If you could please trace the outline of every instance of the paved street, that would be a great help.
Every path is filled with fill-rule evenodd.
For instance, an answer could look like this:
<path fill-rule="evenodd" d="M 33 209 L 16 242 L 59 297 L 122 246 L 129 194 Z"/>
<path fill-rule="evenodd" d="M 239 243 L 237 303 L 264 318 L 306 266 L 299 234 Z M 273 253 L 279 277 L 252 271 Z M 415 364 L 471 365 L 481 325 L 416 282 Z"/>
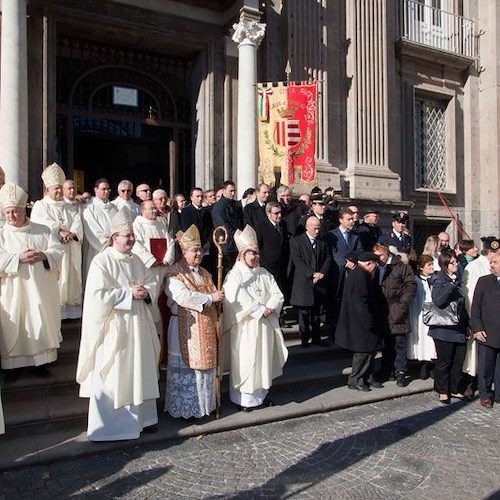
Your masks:
<path fill-rule="evenodd" d="M 432 392 L 323 414 L 184 440 L 169 441 L 165 444 L 145 445 L 95 456 L 88 456 L 56 463 L 8 471 L 0 475 L 0 498 L 46 498 L 78 496 L 93 498 L 310 498 L 459 499 L 500 498 L 500 406 L 489 411 L 481 409 L 476 401 L 469 403 L 455 402 L 447 407 L 439 404 Z"/>

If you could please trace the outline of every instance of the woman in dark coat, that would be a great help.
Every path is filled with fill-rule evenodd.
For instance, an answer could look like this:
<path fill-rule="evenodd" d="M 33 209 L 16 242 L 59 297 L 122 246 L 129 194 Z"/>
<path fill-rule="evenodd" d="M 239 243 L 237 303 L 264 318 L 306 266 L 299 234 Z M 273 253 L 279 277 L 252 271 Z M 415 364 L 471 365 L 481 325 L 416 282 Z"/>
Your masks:
<path fill-rule="evenodd" d="M 450 397 L 461 399 L 465 398 L 462 392 L 462 374 L 461 370 L 465 355 L 466 347 L 466 338 L 468 323 L 468 318 L 465 308 L 463 294 L 456 276 L 458 261 L 454 252 L 442 252 L 438 259 L 441 270 L 429 279 L 432 290 L 431 294 L 433 303 L 440 308 L 444 308 L 454 301 L 458 301 L 459 320 L 458 324 L 453 326 L 430 326 L 428 334 L 434 339 L 437 355 L 437 359 L 434 371 L 434 387 L 439 396 L 439 400 L 444 404 L 450 404 Z"/>
<path fill-rule="evenodd" d="M 345 280 L 342 302 L 336 334 L 336 342 L 338 346 L 353 352 L 352 372 L 348 379 L 348 388 L 356 390 L 367 391 L 371 390 L 367 381 L 371 373 L 372 365 L 375 352 L 383 346 L 382 333 L 385 325 L 380 316 L 381 306 L 381 293 L 379 285 L 374 282 L 373 278 L 377 264 L 377 256 L 370 252 L 361 252 L 358 259 L 358 264 L 348 275 Z"/>

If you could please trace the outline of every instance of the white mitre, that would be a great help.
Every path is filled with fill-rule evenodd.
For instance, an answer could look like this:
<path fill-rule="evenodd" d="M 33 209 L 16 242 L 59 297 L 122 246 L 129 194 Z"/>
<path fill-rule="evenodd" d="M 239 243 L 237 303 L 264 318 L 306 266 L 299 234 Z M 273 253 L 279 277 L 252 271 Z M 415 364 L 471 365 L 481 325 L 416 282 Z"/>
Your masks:
<path fill-rule="evenodd" d="M 66 179 L 65 173 L 57 163 L 53 163 L 44 169 L 41 175 L 45 188 L 57 186 L 62 186 Z"/>
<path fill-rule="evenodd" d="M 0 205 L 2 209 L 9 207 L 20 207 L 25 208 L 28 200 L 28 195 L 21 187 L 16 184 L 11 182 L 6 182 L 0 190 Z"/>
<path fill-rule="evenodd" d="M 237 230 L 234 235 L 234 240 L 239 252 L 243 252 L 249 249 L 258 249 L 258 245 L 257 236 L 255 231 L 250 225 L 246 225 L 243 231 Z"/>
<path fill-rule="evenodd" d="M 118 233 L 124 231 L 131 233 L 133 233 L 133 222 L 132 217 L 130 211 L 127 207 L 124 207 L 111 217 L 110 236 Z"/>

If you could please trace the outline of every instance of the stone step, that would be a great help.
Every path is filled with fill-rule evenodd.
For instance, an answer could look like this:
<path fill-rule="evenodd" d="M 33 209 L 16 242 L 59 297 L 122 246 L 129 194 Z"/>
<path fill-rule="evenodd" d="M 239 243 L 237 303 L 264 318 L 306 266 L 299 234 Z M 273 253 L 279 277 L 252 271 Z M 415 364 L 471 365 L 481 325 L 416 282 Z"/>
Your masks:
<path fill-rule="evenodd" d="M 79 387 L 76 383 L 74 375 L 75 369 L 74 365 L 65 365 L 61 364 L 51 369 L 53 376 L 52 384 L 48 379 L 41 379 L 31 375 L 22 377 L 11 384 L 2 393 L 5 423 L 8 428 L 24 425 L 53 422 L 57 424 L 61 420 L 86 417 L 88 409 L 88 399 L 80 398 L 78 394 Z M 291 388 L 307 384 L 315 384 L 328 380 L 332 381 L 343 378 L 350 372 L 350 356 L 342 356 L 335 359 L 327 359 L 315 360 L 311 358 L 299 363 L 285 365 L 283 375 L 274 380 L 273 387 L 279 388 L 289 386 Z M 165 379 L 165 371 L 160 373 L 160 405 L 164 399 Z M 223 395 L 229 393 L 228 378 L 227 374 L 223 379 L 221 385 L 221 391 Z M 68 381 L 72 373 L 71 383 Z"/>

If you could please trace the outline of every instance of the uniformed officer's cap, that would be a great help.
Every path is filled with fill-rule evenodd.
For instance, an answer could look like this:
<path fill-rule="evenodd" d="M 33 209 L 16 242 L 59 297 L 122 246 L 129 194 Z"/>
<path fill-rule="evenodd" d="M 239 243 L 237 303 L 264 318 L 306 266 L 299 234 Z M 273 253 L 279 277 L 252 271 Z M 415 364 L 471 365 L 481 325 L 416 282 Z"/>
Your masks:
<path fill-rule="evenodd" d="M 483 248 L 484 250 L 488 250 L 497 251 L 500 247 L 500 240 L 497 238 L 493 236 L 490 236 L 486 237 L 481 237 L 481 241 L 483 242 Z"/>
<path fill-rule="evenodd" d="M 324 204 L 325 202 L 324 196 L 323 195 L 320 191 L 319 193 L 313 194 L 311 197 L 311 202 L 313 203 Z"/>
<path fill-rule="evenodd" d="M 379 215 L 380 213 L 380 211 L 378 210 L 367 209 L 363 212 L 363 216 L 367 216 L 371 214 L 374 214 Z"/>
<path fill-rule="evenodd" d="M 409 221 L 409 217 L 407 213 L 403 212 L 399 212 L 399 213 L 393 215 L 393 221 L 396 221 L 401 223 L 405 223 L 405 224 Z"/>

